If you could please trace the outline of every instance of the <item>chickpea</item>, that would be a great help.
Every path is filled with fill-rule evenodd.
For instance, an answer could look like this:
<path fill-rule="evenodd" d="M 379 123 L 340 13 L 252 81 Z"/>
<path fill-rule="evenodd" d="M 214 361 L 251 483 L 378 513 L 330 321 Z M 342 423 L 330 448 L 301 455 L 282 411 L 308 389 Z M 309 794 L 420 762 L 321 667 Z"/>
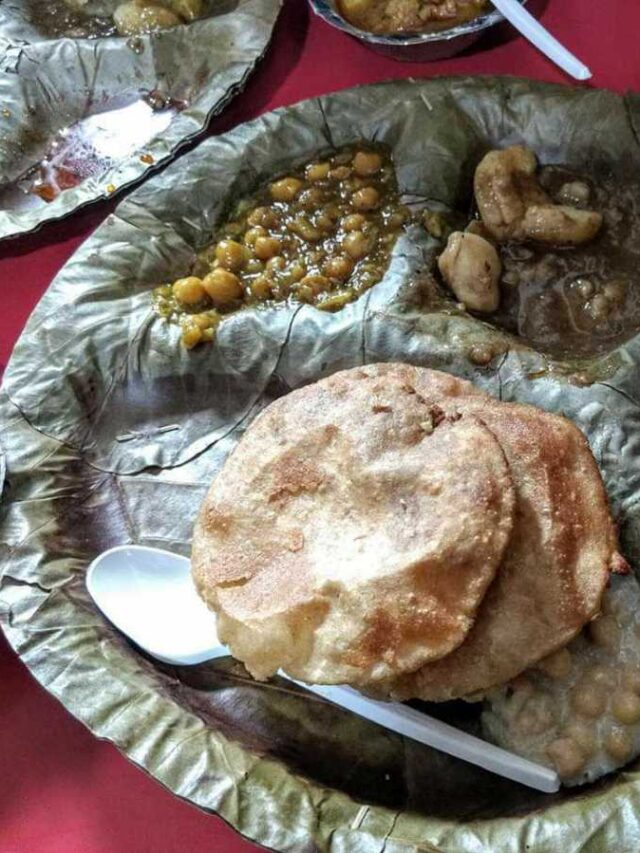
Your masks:
<path fill-rule="evenodd" d="M 265 276 L 258 276 L 250 285 L 251 294 L 256 298 L 261 300 L 265 300 L 270 298 L 272 294 L 272 282 Z"/>
<path fill-rule="evenodd" d="M 573 181 L 562 185 L 557 195 L 557 203 L 564 204 L 571 206 L 584 205 L 588 204 L 590 196 L 590 189 L 588 185 L 583 182 Z"/>
<path fill-rule="evenodd" d="M 280 252 L 282 245 L 280 240 L 274 237 L 259 236 L 255 243 L 254 250 L 257 257 L 261 260 L 268 260 L 276 255 Z"/>
<path fill-rule="evenodd" d="M 349 214 L 343 219 L 341 224 L 343 229 L 347 232 L 350 232 L 362 229 L 367 219 L 361 214 Z"/>
<path fill-rule="evenodd" d="M 633 746 L 633 740 L 631 735 L 628 730 L 618 729 L 613 729 L 607 736 L 604 743 L 605 749 L 609 756 L 616 761 L 625 762 L 630 758 Z"/>
<path fill-rule="evenodd" d="M 618 280 L 613 280 L 604 285 L 602 293 L 613 305 L 623 303 L 626 295 L 626 285 L 624 281 Z"/>
<path fill-rule="evenodd" d="M 369 211 L 378 207 L 380 202 L 380 193 L 373 187 L 364 187 L 353 193 L 352 200 L 352 205 L 359 211 Z"/>
<path fill-rule="evenodd" d="M 408 217 L 406 212 L 402 209 L 397 210 L 392 212 L 388 215 L 386 222 L 387 226 L 392 229 L 397 230 L 405 223 Z"/>
<path fill-rule="evenodd" d="M 191 321 L 196 325 L 202 330 L 209 328 L 214 325 L 215 321 L 208 313 L 202 313 L 191 316 Z"/>
<path fill-rule="evenodd" d="M 316 226 L 326 233 L 330 233 L 334 231 L 336 227 L 335 222 L 332 217 L 327 214 L 326 212 L 322 211 L 316 217 Z"/>
<path fill-rule="evenodd" d="M 581 716 L 589 718 L 594 718 L 598 717 L 604 712 L 606 705 L 606 695 L 598 688 L 594 686 L 581 685 L 574 688 L 571 695 L 571 700 L 574 710 Z"/>
<path fill-rule="evenodd" d="M 591 300 L 587 303 L 586 307 L 589 314 L 595 321 L 600 321 L 605 319 L 608 315 L 610 313 L 611 305 L 607 298 L 602 293 L 596 293 Z"/>
<path fill-rule="evenodd" d="M 585 672 L 585 679 L 588 683 L 609 689 L 614 686 L 615 680 L 615 674 L 611 668 L 603 665 L 594 665 Z"/>
<path fill-rule="evenodd" d="M 246 262 L 245 269 L 247 273 L 254 274 L 262 271 L 264 267 L 263 262 L 257 258 L 251 258 Z"/>
<path fill-rule="evenodd" d="M 254 246 L 258 238 L 261 237 L 266 236 L 268 232 L 264 227 L 259 225 L 251 227 L 247 230 L 244 236 L 244 243 L 249 246 Z"/>
<path fill-rule="evenodd" d="M 276 256 L 269 259 L 266 264 L 266 269 L 270 272 L 279 272 L 284 270 L 286 266 L 286 262 L 283 256 Z"/>
<path fill-rule="evenodd" d="M 317 307 L 321 310 L 331 312 L 339 310 L 351 301 L 353 300 L 355 293 L 351 290 L 344 291 L 335 293 L 323 300 Z"/>
<path fill-rule="evenodd" d="M 334 168 L 329 172 L 328 177 L 333 180 L 341 181 L 347 179 L 351 174 L 351 169 L 346 166 L 339 166 Z"/>
<path fill-rule="evenodd" d="M 320 207 L 325 199 L 325 195 L 322 190 L 316 187 L 312 187 L 301 192 L 298 198 L 298 202 L 299 206 L 308 211 L 316 209 Z"/>
<path fill-rule="evenodd" d="M 615 649 L 619 642 L 619 628 L 615 619 L 610 616 L 601 616 L 589 624 L 589 634 L 591 639 L 594 643 L 611 651 Z"/>
<path fill-rule="evenodd" d="M 196 323 L 184 325 L 181 338 L 183 344 L 187 349 L 191 349 L 203 340 L 203 332 Z"/>
<path fill-rule="evenodd" d="M 589 279 L 581 277 L 574 282 L 575 287 L 580 296 L 586 299 L 590 298 L 594 293 L 595 289 L 593 282 Z"/>
<path fill-rule="evenodd" d="M 303 182 L 297 178 L 291 177 L 285 177 L 275 182 L 270 185 L 270 194 L 275 201 L 284 202 L 289 202 L 294 200 L 303 186 Z"/>
<path fill-rule="evenodd" d="M 362 231 L 352 231 L 346 235 L 342 241 L 342 248 L 353 260 L 358 260 L 364 257 L 371 248 L 371 242 Z"/>
<path fill-rule="evenodd" d="M 242 297 L 243 291 L 240 280 L 237 275 L 227 270 L 221 268 L 217 268 L 207 275 L 203 280 L 203 285 L 210 299 L 218 306 L 226 306 L 234 302 Z"/>
<path fill-rule="evenodd" d="M 310 290 L 314 296 L 326 291 L 330 289 L 330 281 L 325 276 L 317 274 L 307 274 L 300 281 L 300 288 L 304 288 Z"/>
<path fill-rule="evenodd" d="M 375 174 L 382 168 L 382 159 L 380 155 L 374 152 L 359 151 L 355 156 L 353 160 L 354 169 L 357 175 L 365 177 Z"/>
<path fill-rule="evenodd" d="M 206 296 L 205 288 L 202 280 L 194 276 L 190 276 L 178 280 L 172 285 L 173 294 L 178 301 L 185 305 L 193 305 L 203 300 Z"/>
<path fill-rule="evenodd" d="M 586 759 L 579 745 L 572 738 L 566 737 L 557 739 L 551 743 L 547 749 L 547 754 L 555 767 L 559 775 L 563 778 L 569 778 L 575 776 L 585 767 Z"/>
<path fill-rule="evenodd" d="M 576 722 L 566 728 L 565 735 L 573 739 L 580 747 L 583 753 L 586 757 L 590 757 L 596 752 L 597 746 L 596 734 L 594 729 L 584 723 Z"/>
<path fill-rule="evenodd" d="M 347 280 L 353 271 L 354 267 L 354 261 L 348 257 L 343 255 L 333 256 L 328 258 L 323 267 L 324 274 L 330 278 L 337 279 L 341 281 Z"/>
<path fill-rule="evenodd" d="M 320 162 L 318 163 L 310 164 L 307 168 L 305 173 L 306 177 L 309 181 L 314 182 L 325 180 L 327 177 L 331 168 L 330 164 L 327 162 Z"/>
<path fill-rule="evenodd" d="M 551 726 L 553 722 L 553 716 L 549 708 L 545 707 L 537 708 L 526 708 L 518 714 L 517 723 L 518 728 L 523 735 L 532 735 L 541 734 Z"/>
<path fill-rule="evenodd" d="M 322 233 L 312 224 L 310 220 L 301 216 L 299 216 L 288 224 L 288 229 L 292 231 L 302 238 L 310 242 L 316 242 L 322 238 Z"/>
<path fill-rule="evenodd" d="M 274 228 L 278 226 L 280 222 L 280 219 L 276 211 L 271 208 L 263 206 L 261 206 L 254 209 L 247 217 L 247 223 L 252 226 L 261 226 L 264 228 Z"/>
<path fill-rule="evenodd" d="M 467 354 L 468 357 L 471 362 L 479 366 L 485 366 L 489 364 L 495 356 L 492 348 L 485 344 L 473 344 L 470 348 Z"/>
<path fill-rule="evenodd" d="M 560 680 L 566 678 L 569 674 L 571 670 L 571 653 L 566 649 L 561 649 L 545 658 L 537 664 L 537 668 L 554 680 Z"/>
<path fill-rule="evenodd" d="M 215 256 L 220 265 L 228 270 L 235 271 L 239 270 L 243 267 L 246 260 L 245 252 L 241 244 L 233 240 L 225 239 L 219 242 L 215 250 Z"/>
<path fill-rule="evenodd" d="M 306 274 L 307 272 L 305 265 L 303 263 L 296 261 L 289 268 L 287 277 L 292 283 L 300 281 Z"/>
<path fill-rule="evenodd" d="M 629 691 L 618 691 L 613 695 L 611 708 L 613 716 L 617 721 L 626 725 L 631 725 L 640 721 L 640 697 L 634 693 Z"/>

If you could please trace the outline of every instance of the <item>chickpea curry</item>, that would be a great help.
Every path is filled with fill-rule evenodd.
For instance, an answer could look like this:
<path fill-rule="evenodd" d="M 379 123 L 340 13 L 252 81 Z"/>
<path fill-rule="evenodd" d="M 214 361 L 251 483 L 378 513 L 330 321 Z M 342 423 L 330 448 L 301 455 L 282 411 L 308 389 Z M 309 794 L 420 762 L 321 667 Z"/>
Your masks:
<path fill-rule="evenodd" d="M 479 16 L 488 10 L 489 4 L 486 0 L 338 0 L 338 11 L 351 24 L 359 29 L 378 34 L 437 31 L 451 28 Z"/>
<path fill-rule="evenodd" d="M 188 348 L 213 339 L 218 325 L 224 316 L 244 308 L 262 305 L 308 303 L 323 311 L 336 311 L 362 294 L 383 278 L 395 242 L 411 214 L 400 202 L 389 152 L 380 147 L 360 146 L 343 149 L 325 158 L 316 159 L 261 188 L 252 200 L 240 204 L 233 217 L 218 231 L 215 242 L 200 252 L 190 275 L 160 286 L 154 292 L 154 308 L 161 317 L 182 327 L 182 343 Z"/>

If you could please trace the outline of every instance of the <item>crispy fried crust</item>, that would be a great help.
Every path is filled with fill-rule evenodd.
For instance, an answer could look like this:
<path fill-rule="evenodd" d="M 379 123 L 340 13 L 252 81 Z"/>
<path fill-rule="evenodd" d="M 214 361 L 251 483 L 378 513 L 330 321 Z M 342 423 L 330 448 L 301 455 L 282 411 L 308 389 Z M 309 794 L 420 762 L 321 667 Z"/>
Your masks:
<path fill-rule="evenodd" d="M 504 454 L 490 429 L 471 413 L 449 418 L 414 386 L 417 370 L 400 365 L 380 365 L 346 371 L 280 398 L 254 421 L 214 482 L 202 508 L 193 542 L 192 571 L 199 593 L 217 613 L 220 637 L 257 678 L 265 678 L 281 668 L 294 677 L 314 682 L 367 684 L 413 670 L 456 649 L 469 632 L 479 605 L 500 564 L 512 528 L 514 494 Z M 471 392 L 473 386 L 444 374 L 433 374 L 439 397 Z"/>
<path fill-rule="evenodd" d="M 616 535 L 600 473 L 583 434 L 568 420 L 525 405 L 500 403 L 476 397 L 440 401 L 444 411 L 478 416 L 496 435 L 507 456 L 516 490 L 516 519 L 505 561 L 482 603 L 475 625 L 462 645 L 446 658 L 427 665 L 391 686 L 389 692 L 397 698 L 417 697 L 437 702 L 483 691 L 508 680 L 568 642 L 599 611 L 601 599 L 611 568 L 619 564 Z M 426 371 L 416 386 L 422 393 L 429 394 L 433 377 Z"/>

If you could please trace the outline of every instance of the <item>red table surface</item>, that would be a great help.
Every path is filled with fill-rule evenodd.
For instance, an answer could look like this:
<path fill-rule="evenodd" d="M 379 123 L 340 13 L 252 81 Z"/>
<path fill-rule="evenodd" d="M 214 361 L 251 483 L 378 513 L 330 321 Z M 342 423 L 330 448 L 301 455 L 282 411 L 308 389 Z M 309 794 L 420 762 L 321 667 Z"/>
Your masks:
<path fill-rule="evenodd" d="M 182 853 L 196 849 L 221 853 L 245 853 L 259 849 L 242 839 L 221 821 L 179 800 L 128 762 L 112 745 L 98 741 L 38 685 L 0 635 L 0 853 Z M 548 81 L 569 82 L 529 45 L 504 28 L 486 37 L 478 47 L 458 58 L 431 64 L 402 64 L 377 55 L 314 17 L 303 0 L 287 0 L 268 53 L 242 95 L 213 123 L 212 132 L 220 132 L 269 110 L 304 98 L 359 84 L 395 78 L 457 74 L 515 74 Z M 577 0 L 531 0 L 530 9 L 593 70 L 592 85 L 622 91 L 640 88 L 640 59 L 637 52 L 637 34 L 640 30 L 640 5 L 626 0 L 611 0 L 603 5 Z M 104 203 L 43 229 L 40 234 L 0 245 L 0 373 L 25 322 L 54 275 L 108 213 L 113 205 Z"/>

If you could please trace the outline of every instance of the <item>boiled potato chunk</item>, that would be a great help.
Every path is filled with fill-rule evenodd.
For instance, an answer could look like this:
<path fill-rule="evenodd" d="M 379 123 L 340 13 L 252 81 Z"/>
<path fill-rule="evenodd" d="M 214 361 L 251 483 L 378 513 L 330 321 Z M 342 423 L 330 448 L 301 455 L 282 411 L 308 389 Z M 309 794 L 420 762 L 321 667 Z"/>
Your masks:
<path fill-rule="evenodd" d="M 142 6 L 135 2 L 127 2 L 119 5 L 114 12 L 114 22 L 119 34 L 123 36 L 134 36 L 172 27 L 180 24 L 181 20 L 170 10 L 160 6 Z"/>
<path fill-rule="evenodd" d="M 471 233 L 454 232 L 450 236 L 444 251 L 438 260 L 438 266 L 445 281 L 460 302 L 471 310 L 486 313 L 494 312 L 499 307 L 500 293 L 498 284 L 502 267 L 500 259 L 494 246 L 482 237 Z"/>

